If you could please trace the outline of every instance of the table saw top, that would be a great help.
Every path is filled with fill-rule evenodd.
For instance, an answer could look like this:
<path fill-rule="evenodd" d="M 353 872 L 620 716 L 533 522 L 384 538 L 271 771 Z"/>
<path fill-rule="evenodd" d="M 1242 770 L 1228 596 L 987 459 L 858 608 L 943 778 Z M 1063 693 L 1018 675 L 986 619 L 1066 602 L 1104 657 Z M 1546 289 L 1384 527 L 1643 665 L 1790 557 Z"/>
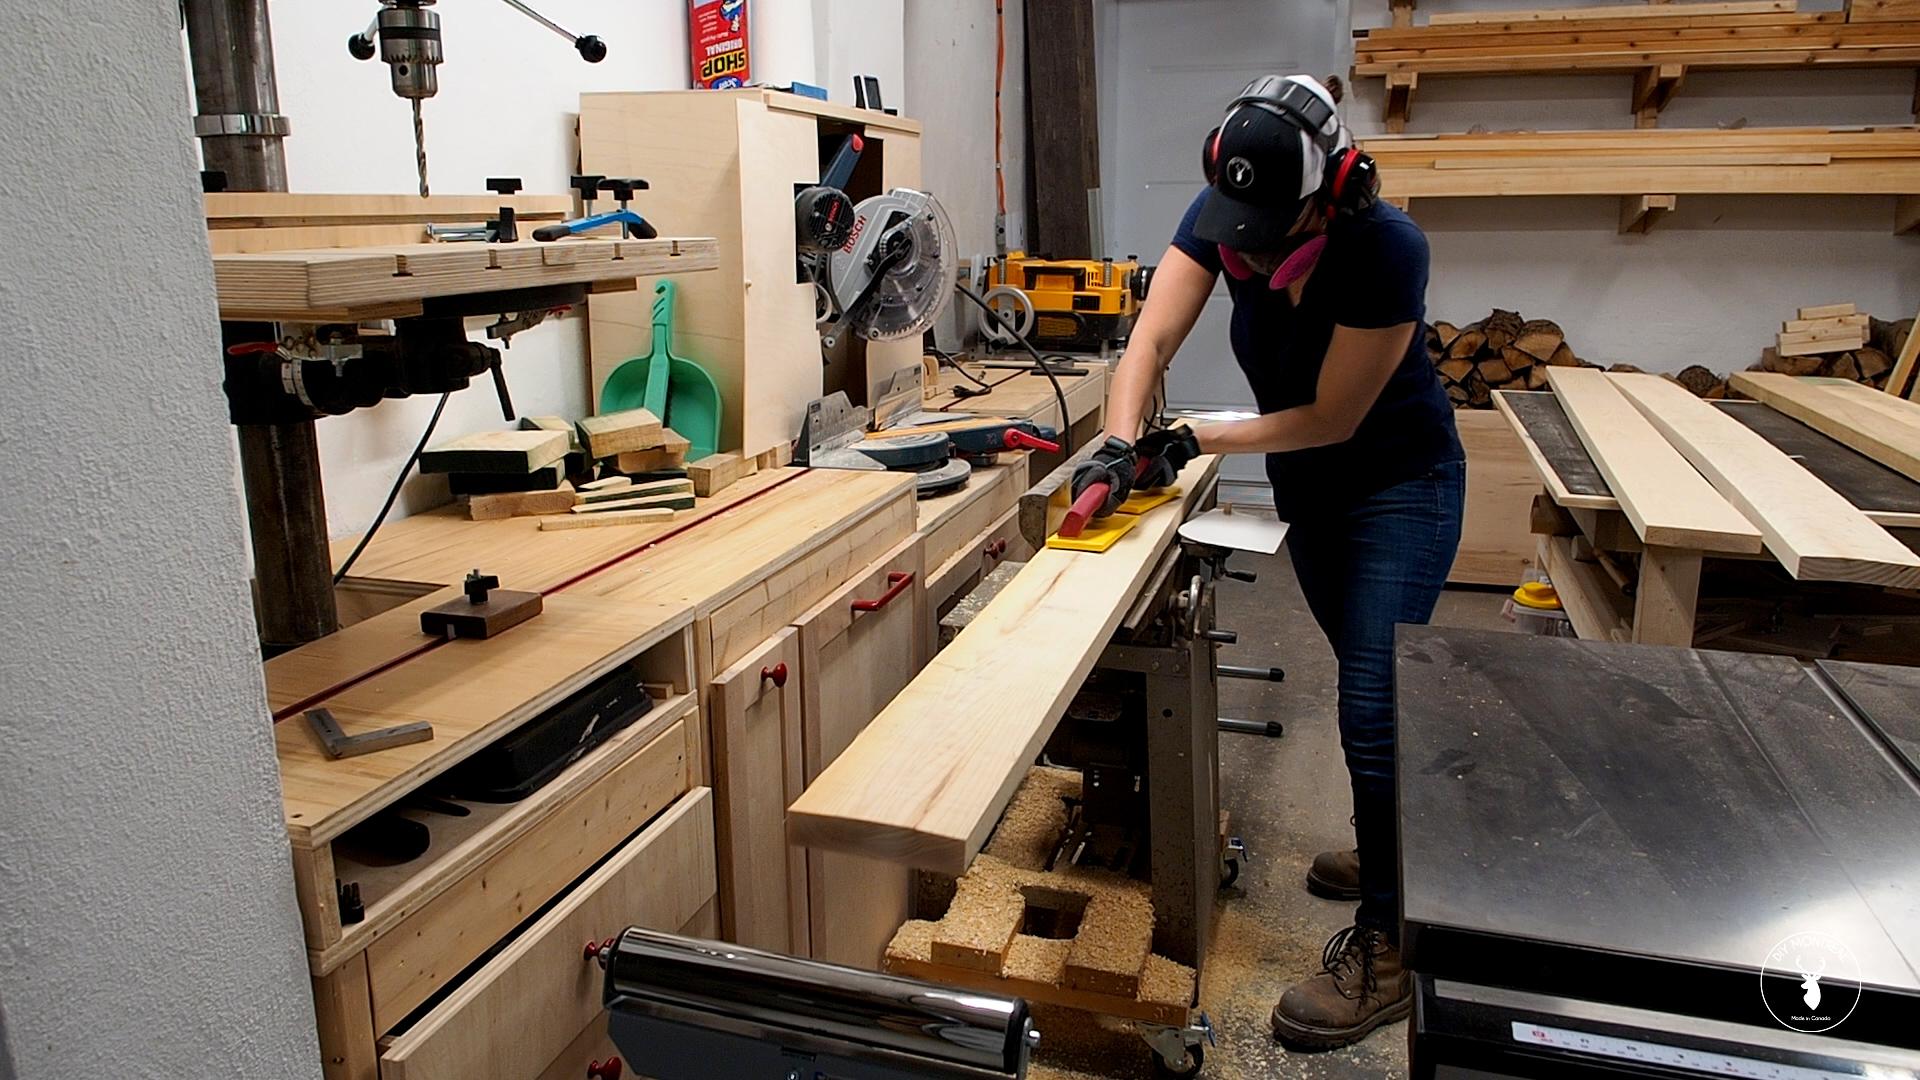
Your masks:
<path fill-rule="evenodd" d="M 1849 944 L 1868 988 L 1859 1020 L 1871 1025 L 1879 987 L 1895 1001 L 1920 997 L 1920 791 L 1910 765 L 1888 749 L 1870 719 L 1851 714 L 1809 668 L 1783 657 L 1613 644 L 1432 627 L 1402 627 L 1396 661 L 1404 920 L 1409 964 L 1423 975 L 1518 985 L 1548 993 L 1660 1008 L 1767 1026 L 1754 977 L 1778 942 L 1803 930 L 1833 934 Z M 1837 664 L 1873 717 L 1900 716 L 1905 739 L 1917 735 L 1911 704 L 1920 679 L 1911 669 Z"/>

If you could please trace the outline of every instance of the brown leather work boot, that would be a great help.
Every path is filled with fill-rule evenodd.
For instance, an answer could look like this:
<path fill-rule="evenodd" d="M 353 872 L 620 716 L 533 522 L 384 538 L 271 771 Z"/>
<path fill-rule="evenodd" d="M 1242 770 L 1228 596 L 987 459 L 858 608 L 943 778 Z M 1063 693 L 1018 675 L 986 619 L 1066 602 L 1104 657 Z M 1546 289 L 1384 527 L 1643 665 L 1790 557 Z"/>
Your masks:
<path fill-rule="evenodd" d="M 1276 1036 L 1289 1045 L 1316 1050 L 1334 1049 L 1356 1043 L 1377 1027 L 1406 1017 L 1411 1011 L 1411 975 L 1402 967 L 1399 951 L 1379 931 L 1353 926 L 1334 935 L 1323 952 L 1323 972 L 1289 987 L 1274 1008 L 1271 1018 Z"/>
<path fill-rule="evenodd" d="M 1316 855 L 1306 875 L 1307 890 L 1316 896 L 1337 901 L 1358 901 L 1361 897 L 1358 851 L 1350 849 L 1343 851 L 1328 851 Z"/>

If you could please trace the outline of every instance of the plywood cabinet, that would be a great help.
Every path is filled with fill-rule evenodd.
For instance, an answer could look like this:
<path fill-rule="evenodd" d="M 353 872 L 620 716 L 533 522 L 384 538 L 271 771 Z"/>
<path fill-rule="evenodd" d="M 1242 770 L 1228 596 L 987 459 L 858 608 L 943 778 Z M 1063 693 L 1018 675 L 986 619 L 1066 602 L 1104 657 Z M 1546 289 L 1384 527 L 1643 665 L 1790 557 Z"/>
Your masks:
<path fill-rule="evenodd" d="M 927 599 L 922 537 L 917 535 L 897 547 L 796 622 L 800 642 L 805 776 L 808 783 L 839 755 L 925 663 L 929 653 Z M 900 865 L 826 851 L 806 852 L 811 957 L 825 961 L 877 969 L 885 945 L 906 919 L 910 871 Z"/>
<path fill-rule="evenodd" d="M 804 784 L 799 637 L 790 627 L 782 630 L 713 679 L 709 692 L 714 760 L 722 935 L 728 940 L 752 947 L 805 956 L 808 926 L 804 854 L 785 843 L 785 809 L 799 794 Z"/>
<path fill-rule="evenodd" d="M 713 236 L 719 244 L 719 273 L 690 275 L 679 282 L 675 353 L 701 363 L 716 380 L 724 403 L 721 447 L 752 456 L 795 439 L 806 404 L 825 388 L 811 286 L 795 280 L 794 184 L 818 181 L 822 162 L 848 133 L 864 135 L 868 145 L 848 192 L 857 201 L 892 187 L 920 184 L 919 125 L 911 120 L 761 89 L 750 90 L 583 94 L 579 125 L 582 169 L 591 173 L 646 178 L 651 186 L 633 206 L 667 235 Z M 638 292 L 598 294 L 589 303 L 591 370 L 595 400 L 613 368 L 650 350 L 652 289 L 644 285 Z M 859 372 L 842 375 L 865 385 L 848 388 L 856 401 L 895 370 L 920 363 L 918 336 L 864 346 Z"/>

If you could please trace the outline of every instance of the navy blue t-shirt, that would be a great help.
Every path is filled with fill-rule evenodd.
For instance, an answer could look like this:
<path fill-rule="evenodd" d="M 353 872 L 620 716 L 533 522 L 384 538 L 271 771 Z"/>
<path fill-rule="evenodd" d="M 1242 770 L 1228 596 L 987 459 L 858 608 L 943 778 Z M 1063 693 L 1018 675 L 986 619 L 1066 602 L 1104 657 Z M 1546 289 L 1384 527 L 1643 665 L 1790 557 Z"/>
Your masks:
<path fill-rule="evenodd" d="M 1368 330 L 1415 322 L 1407 352 L 1351 438 L 1343 443 L 1267 455 L 1267 470 L 1280 516 L 1293 521 L 1340 509 L 1395 484 L 1420 476 L 1442 462 L 1464 460 L 1451 405 L 1425 351 L 1424 303 L 1430 255 L 1426 237 L 1405 213 L 1384 203 L 1337 219 L 1329 230 L 1327 244 L 1296 308 L 1286 290 L 1270 290 L 1265 274 L 1242 280 L 1223 275 L 1232 300 L 1231 345 L 1262 415 L 1312 403 L 1335 324 Z M 1193 236 L 1194 223 L 1206 196 L 1204 190 L 1186 212 L 1171 243 L 1217 276 L 1224 272 L 1217 247 Z"/>

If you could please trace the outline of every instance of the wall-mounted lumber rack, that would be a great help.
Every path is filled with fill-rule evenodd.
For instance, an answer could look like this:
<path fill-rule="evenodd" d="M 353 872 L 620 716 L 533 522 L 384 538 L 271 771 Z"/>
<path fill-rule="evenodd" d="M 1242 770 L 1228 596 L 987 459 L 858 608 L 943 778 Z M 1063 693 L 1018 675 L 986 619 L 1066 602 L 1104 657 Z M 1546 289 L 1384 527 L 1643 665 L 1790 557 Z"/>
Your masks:
<path fill-rule="evenodd" d="M 1403 207 L 1414 198 L 1597 195 L 1623 198 L 1621 232 L 1643 231 L 1650 218 L 1675 207 L 1672 197 L 1691 194 L 1897 196 L 1895 232 L 1920 228 L 1920 127 L 1894 126 L 1849 128 L 1711 129 L 1628 129 L 1594 132 L 1535 132 L 1385 136 L 1361 140 L 1362 148 L 1379 162 L 1383 198 Z"/>
<path fill-rule="evenodd" d="M 1404 131 L 1418 79 L 1462 75 L 1618 73 L 1635 75 L 1629 108 L 1639 127 L 1653 127 L 1689 71 L 1856 67 L 1920 67 L 1920 6 L 1903 0 L 1856 4 L 1851 12 L 1798 13 L 1792 0 L 1756 0 L 1730 3 L 1676 3 L 1436 15 L 1424 27 L 1396 22 L 1393 27 L 1356 30 L 1354 75 L 1386 79 L 1385 121 L 1390 132 Z"/>

